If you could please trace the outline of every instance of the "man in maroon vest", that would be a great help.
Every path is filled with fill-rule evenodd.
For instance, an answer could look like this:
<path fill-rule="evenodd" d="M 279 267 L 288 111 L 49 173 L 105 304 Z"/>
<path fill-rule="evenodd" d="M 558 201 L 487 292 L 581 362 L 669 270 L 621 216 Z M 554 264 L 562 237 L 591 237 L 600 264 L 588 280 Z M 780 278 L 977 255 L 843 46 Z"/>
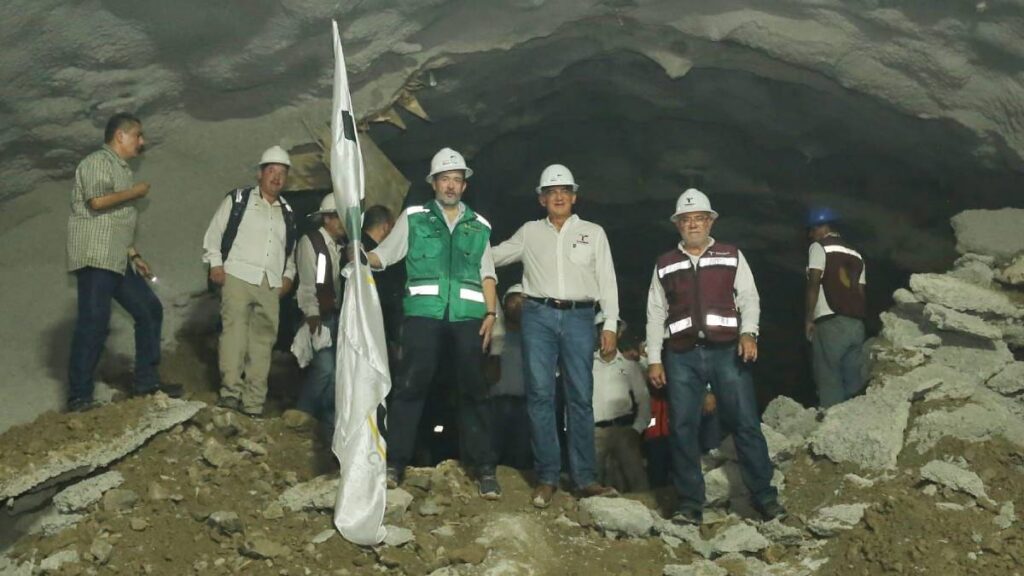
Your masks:
<path fill-rule="evenodd" d="M 672 219 L 683 241 L 657 259 L 649 292 L 647 312 L 648 374 L 654 388 L 668 387 L 672 482 L 678 494 L 678 507 L 671 520 L 683 524 L 700 524 L 705 496 L 699 435 L 702 408 L 708 383 L 717 399 L 717 407 L 724 426 L 733 435 L 743 479 L 753 498 L 754 507 L 768 520 L 786 514 L 771 483 L 773 468 L 760 426 L 760 418 L 749 365 L 758 358 L 757 336 L 760 312 L 758 291 L 744 256 L 735 246 L 717 243 L 709 235 L 717 215 L 704 193 L 692 188 L 680 195 Z"/>
<path fill-rule="evenodd" d="M 340 273 L 344 263 L 342 248 L 346 233 L 336 208 L 334 193 L 329 193 L 323 198 L 319 209 L 310 216 L 320 221 L 320 226 L 307 234 L 297 243 L 297 264 L 299 279 L 299 287 L 296 293 L 297 300 L 311 335 L 325 330 L 330 331 L 332 346 L 315 351 L 307 371 L 306 379 L 296 407 L 320 421 L 327 439 L 333 435 L 335 411 L 335 372 L 338 325 L 343 292 Z"/>
<path fill-rule="evenodd" d="M 861 372 L 865 331 L 863 321 L 865 313 L 865 268 L 861 255 L 844 241 L 835 229 L 838 217 L 830 208 L 815 208 L 810 211 L 807 223 L 810 245 L 807 271 L 805 333 L 812 346 L 812 364 L 820 405 L 824 408 L 843 402 L 862 390 L 864 382 Z"/>

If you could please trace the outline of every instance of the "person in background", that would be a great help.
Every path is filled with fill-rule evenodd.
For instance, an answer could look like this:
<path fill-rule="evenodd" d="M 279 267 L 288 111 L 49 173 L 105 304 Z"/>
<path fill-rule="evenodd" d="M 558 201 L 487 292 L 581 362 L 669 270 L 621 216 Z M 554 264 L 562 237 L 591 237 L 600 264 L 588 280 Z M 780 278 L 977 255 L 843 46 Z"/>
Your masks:
<path fill-rule="evenodd" d="M 73 412 L 87 411 L 94 406 L 95 372 L 108 335 L 112 301 L 117 301 L 134 320 L 135 350 L 134 395 L 144 395 L 162 391 L 174 398 L 183 394 L 182 386 L 160 383 L 158 369 L 161 357 L 160 347 L 164 307 L 147 282 L 156 280 L 150 267 L 135 246 L 138 212 L 137 201 L 149 194 L 150 186 L 147 182 L 133 183 L 133 173 L 127 161 L 142 155 L 145 143 L 141 121 L 133 114 L 119 113 L 108 119 L 104 135 L 104 146 L 83 159 L 77 167 L 71 195 L 71 211 L 68 222 L 67 253 L 68 271 L 75 274 L 77 284 L 78 312 L 71 344 L 68 372 L 69 390 L 67 408 Z"/>
<path fill-rule="evenodd" d="M 503 298 L 503 312 L 496 321 L 490 352 L 485 361 L 485 373 L 492 384 L 490 391 L 493 416 L 492 434 L 494 447 L 498 463 L 522 470 L 529 469 L 532 464 L 532 455 L 530 446 L 529 425 L 525 394 L 525 377 L 523 372 L 521 318 L 523 299 L 521 284 L 514 284 L 507 289 Z"/>
<path fill-rule="evenodd" d="M 219 347 L 219 366 L 222 380 L 218 406 L 239 411 L 254 418 L 262 416 L 267 393 L 272 350 L 277 337 L 280 301 L 291 289 L 295 275 L 294 250 L 297 233 L 292 209 L 282 196 L 291 163 L 289 155 L 279 146 L 272 146 L 263 153 L 259 163 L 256 186 L 239 188 L 227 194 L 212 218 L 204 237 L 204 260 L 209 266 L 209 281 L 221 289 L 221 321 L 223 326 Z"/>

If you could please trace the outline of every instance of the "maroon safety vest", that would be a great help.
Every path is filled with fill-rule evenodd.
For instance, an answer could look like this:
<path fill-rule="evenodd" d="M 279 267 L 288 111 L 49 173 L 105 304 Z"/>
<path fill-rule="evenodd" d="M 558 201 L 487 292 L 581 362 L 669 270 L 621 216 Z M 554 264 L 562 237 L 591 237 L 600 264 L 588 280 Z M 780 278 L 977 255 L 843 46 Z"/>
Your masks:
<path fill-rule="evenodd" d="M 737 340 L 739 331 L 739 317 L 734 298 L 735 277 L 739 261 L 739 251 L 735 246 L 716 243 L 705 251 L 695 268 L 687 254 L 677 248 L 660 256 L 657 261 L 657 275 L 664 289 L 669 308 L 665 326 L 667 331 L 666 346 L 675 352 L 688 351 L 696 345 L 701 331 L 707 341 L 723 343 Z"/>
<path fill-rule="evenodd" d="M 822 285 L 827 305 L 837 314 L 862 320 L 865 316 L 865 300 L 860 290 L 859 283 L 864 267 L 861 255 L 847 244 L 837 235 L 830 235 L 819 242 L 825 250 L 826 256 L 825 268 L 822 278 Z"/>
<path fill-rule="evenodd" d="M 333 264 L 327 244 L 320 230 L 316 229 L 307 234 L 314 251 L 314 269 L 317 269 L 322 254 L 326 263 L 324 281 L 315 283 L 315 291 L 318 302 L 321 318 L 335 314 L 338 309 L 335 293 Z"/>

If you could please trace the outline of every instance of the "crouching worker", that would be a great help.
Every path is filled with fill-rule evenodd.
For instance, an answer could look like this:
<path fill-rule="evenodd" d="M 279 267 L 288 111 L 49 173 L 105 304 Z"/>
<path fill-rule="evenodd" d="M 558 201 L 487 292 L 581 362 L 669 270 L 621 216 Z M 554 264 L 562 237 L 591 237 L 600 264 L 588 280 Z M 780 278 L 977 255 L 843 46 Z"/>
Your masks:
<path fill-rule="evenodd" d="M 302 237 L 297 247 L 297 264 L 299 284 L 296 294 L 299 307 L 304 316 L 306 325 L 299 337 L 307 330 L 313 350 L 302 391 L 296 407 L 319 421 L 328 439 L 333 435 L 335 416 L 335 394 L 336 350 L 343 284 L 340 275 L 343 264 L 342 257 L 346 234 L 336 208 L 334 193 L 329 193 L 323 198 L 319 210 L 310 215 L 321 226 Z"/>

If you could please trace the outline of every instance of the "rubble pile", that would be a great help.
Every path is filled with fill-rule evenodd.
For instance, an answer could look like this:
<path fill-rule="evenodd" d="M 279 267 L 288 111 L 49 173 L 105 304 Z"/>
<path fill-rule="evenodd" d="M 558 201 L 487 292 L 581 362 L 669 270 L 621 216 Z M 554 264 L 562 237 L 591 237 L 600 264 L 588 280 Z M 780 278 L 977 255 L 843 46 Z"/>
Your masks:
<path fill-rule="evenodd" d="M 960 246 L 970 248 L 946 274 L 915 274 L 883 317 L 883 331 L 869 343 L 871 382 L 865 394 L 824 411 L 805 408 L 788 398 L 776 398 L 765 410 L 763 428 L 777 472 L 774 480 L 790 513 L 787 518 L 763 523 L 751 509 L 730 439 L 704 458 L 708 505 L 703 526 L 679 526 L 665 519 L 673 506 L 671 490 L 578 500 L 559 490 L 550 508 L 536 511 L 530 504 L 530 479 L 515 469 L 499 468 L 504 497 L 494 504 L 478 498 L 475 485 L 456 461 L 409 470 L 401 488 L 387 491 L 386 540 L 377 547 L 356 547 L 338 536 L 330 520 L 338 481 L 337 470 L 319 470 L 315 453 L 329 449 L 314 439 L 313 426 L 274 418 L 259 420 L 198 403 L 159 398 L 107 405 L 87 414 L 50 417 L 0 436 L 0 453 L 18 466 L 0 465 L 0 492 L 6 502 L 0 574 L 355 574 L 372 572 L 445 576 L 476 574 L 640 574 L 688 575 L 1011 574 L 1024 572 L 1024 535 L 1015 509 L 1024 484 L 1024 362 L 1016 359 L 1024 313 L 1019 267 L 1023 256 L 990 246 L 973 227 L 987 225 L 984 213 L 955 218 Z M 48 450 L 11 444 L 34 435 L 49 443 Z M 104 434 L 83 434 L 83 427 L 104 421 Z"/>

